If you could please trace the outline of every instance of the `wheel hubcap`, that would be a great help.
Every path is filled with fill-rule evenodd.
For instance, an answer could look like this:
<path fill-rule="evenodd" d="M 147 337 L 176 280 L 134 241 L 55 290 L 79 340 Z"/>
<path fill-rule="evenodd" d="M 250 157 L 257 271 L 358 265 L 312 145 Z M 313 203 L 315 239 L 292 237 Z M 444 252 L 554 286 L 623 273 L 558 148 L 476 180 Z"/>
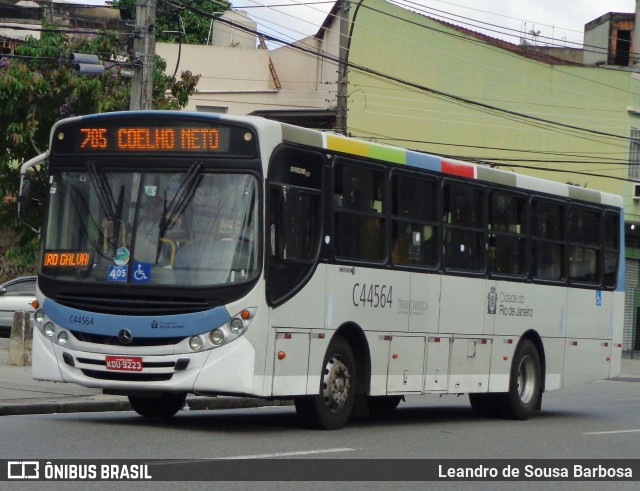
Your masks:
<path fill-rule="evenodd" d="M 347 366 L 338 358 L 333 355 L 328 361 L 323 374 L 323 388 L 322 393 L 326 406 L 332 410 L 338 410 L 345 402 L 349 396 L 350 386 L 350 374 Z"/>
<path fill-rule="evenodd" d="M 535 395 L 536 385 L 536 379 L 535 364 L 533 358 L 529 356 L 527 356 L 522 359 L 518 368 L 518 375 L 517 379 L 519 396 L 521 401 L 526 404 L 530 402 Z"/>

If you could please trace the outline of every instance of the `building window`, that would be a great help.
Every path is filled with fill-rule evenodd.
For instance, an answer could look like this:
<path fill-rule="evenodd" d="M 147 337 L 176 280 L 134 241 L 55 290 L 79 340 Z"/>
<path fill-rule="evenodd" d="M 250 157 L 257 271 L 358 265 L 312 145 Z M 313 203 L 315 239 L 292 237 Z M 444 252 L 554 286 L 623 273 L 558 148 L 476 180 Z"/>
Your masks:
<path fill-rule="evenodd" d="M 228 113 L 228 107 L 220 106 L 212 106 L 200 105 L 196 105 L 196 111 L 199 112 L 226 114 Z"/>
<path fill-rule="evenodd" d="M 634 179 L 640 180 L 640 130 L 633 128 L 631 130 L 630 154 L 629 157 L 629 178 Z"/>
<path fill-rule="evenodd" d="M 631 41 L 632 31 L 628 30 L 617 30 L 617 36 L 616 34 L 615 44 L 614 65 L 623 66 L 629 66 L 630 62 L 630 55 Z"/>

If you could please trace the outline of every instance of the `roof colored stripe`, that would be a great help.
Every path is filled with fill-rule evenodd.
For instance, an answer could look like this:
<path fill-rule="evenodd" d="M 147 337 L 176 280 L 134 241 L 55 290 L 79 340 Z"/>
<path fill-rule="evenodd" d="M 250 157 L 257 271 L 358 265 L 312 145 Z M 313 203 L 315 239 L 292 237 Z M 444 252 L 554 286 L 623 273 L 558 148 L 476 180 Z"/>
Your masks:
<path fill-rule="evenodd" d="M 283 140 L 303 145 L 312 146 L 318 148 L 323 148 L 323 134 L 317 131 L 285 124 L 281 124 Z"/>
<path fill-rule="evenodd" d="M 424 169 L 438 172 L 442 172 L 441 162 L 441 158 L 430 154 L 416 152 L 414 151 L 407 151 L 406 156 L 406 161 L 407 165 Z"/>
<path fill-rule="evenodd" d="M 534 177 L 522 174 L 516 174 L 516 179 L 517 187 L 534 191 L 545 193 L 554 194 L 561 197 L 568 197 L 569 192 L 568 189 L 569 186 L 565 184 L 553 181 L 544 180 Z"/>
<path fill-rule="evenodd" d="M 478 179 L 498 184 L 514 187 L 516 186 L 516 174 L 512 172 L 508 172 L 487 167 L 483 166 L 477 166 L 477 175 Z"/>
<path fill-rule="evenodd" d="M 472 164 L 469 164 L 461 162 L 442 159 L 442 172 L 445 173 L 460 176 L 472 178 L 476 178 L 476 166 Z"/>
<path fill-rule="evenodd" d="M 576 186 L 568 186 L 569 193 L 569 197 L 573 199 L 577 199 L 589 202 L 600 204 L 602 200 L 601 193 L 596 191 Z"/>
<path fill-rule="evenodd" d="M 363 157 L 367 157 L 382 161 L 399 164 L 405 164 L 409 166 L 441 173 L 481 180 L 510 187 L 542 192 L 598 204 L 608 204 L 621 207 L 623 202 L 620 197 L 593 190 L 542 179 L 461 161 L 443 158 L 435 155 L 408 150 L 398 147 L 377 144 L 349 138 L 343 136 L 294 126 L 281 123 L 283 140 L 299 144 Z"/>
<path fill-rule="evenodd" d="M 368 156 L 368 150 L 369 144 L 365 142 L 331 134 L 326 134 L 326 149 L 364 157 Z"/>
<path fill-rule="evenodd" d="M 368 156 L 376 159 L 399 164 L 406 164 L 407 162 L 406 150 L 396 147 L 374 144 L 369 144 L 369 151 Z"/>

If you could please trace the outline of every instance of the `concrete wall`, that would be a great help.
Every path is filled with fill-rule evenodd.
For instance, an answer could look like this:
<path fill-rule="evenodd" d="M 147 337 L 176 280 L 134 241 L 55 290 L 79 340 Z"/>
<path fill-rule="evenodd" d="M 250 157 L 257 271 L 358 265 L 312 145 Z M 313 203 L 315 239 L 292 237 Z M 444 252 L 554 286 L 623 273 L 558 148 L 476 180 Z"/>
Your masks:
<path fill-rule="evenodd" d="M 216 46 L 241 48 L 250 49 L 255 49 L 257 44 L 257 39 L 255 35 L 221 22 L 214 22 L 211 31 L 211 44 Z M 258 25 L 243 11 L 233 10 L 223 13 L 222 18 L 243 26 L 255 32 Z"/>
<path fill-rule="evenodd" d="M 196 92 L 190 99 L 186 110 L 214 111 L 243 116 L 257 110 L 282 109 L 290 110 L 301 109 L 325 109 L 335 106 L 336 74 L 336 64 L 317 56 L 316 52 L 326 52 L 337 57 L 337 33 L 330 32 L 322 39 L 310 37 L 295 43 L 305 48 L 301 50 L 286 46 L 271 51 L 245 47 L 183 45 L 177 72 L 188 70 L 201 76 Z M 156 53 L 167 61 L 167 73 L 172 74 L 176 66 L 179 48 L 178 44 L 156 43 Z M 277 89 L 269 67 L 270 59 L 282 87 Z"/>
<path fill-rule="evenodd" d="M 585 48 L 584 59 L 584 63 L 588 65 L 605 64 L 608 60 L 608 55 L 610 39 L 611 22 L 610 19 L 584 30 L 584 43 Z"/>

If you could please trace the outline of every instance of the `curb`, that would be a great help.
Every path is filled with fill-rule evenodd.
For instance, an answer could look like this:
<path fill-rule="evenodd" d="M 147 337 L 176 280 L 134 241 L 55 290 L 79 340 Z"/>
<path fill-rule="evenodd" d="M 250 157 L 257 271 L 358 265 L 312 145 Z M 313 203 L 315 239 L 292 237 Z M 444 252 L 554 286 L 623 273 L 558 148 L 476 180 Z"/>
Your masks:
<path fill-rule="evenodd" d="M 58 400 L 4 403 L 0 407 L 0 416 L 17 415 L 65 413 L 119 411 L 129 411 L 133 410 L 126 397 L 114 397 L 99 395 L 95 396 L 89 396 L 71 400 Z M 192 396 L 187 398 L 185 406 L 188 410 L 216 410 L 254 408 L 269 406 L 291 406 L 293 401 L 273 401 L 249 398 L 221 397 L 202 397 Z"/>

